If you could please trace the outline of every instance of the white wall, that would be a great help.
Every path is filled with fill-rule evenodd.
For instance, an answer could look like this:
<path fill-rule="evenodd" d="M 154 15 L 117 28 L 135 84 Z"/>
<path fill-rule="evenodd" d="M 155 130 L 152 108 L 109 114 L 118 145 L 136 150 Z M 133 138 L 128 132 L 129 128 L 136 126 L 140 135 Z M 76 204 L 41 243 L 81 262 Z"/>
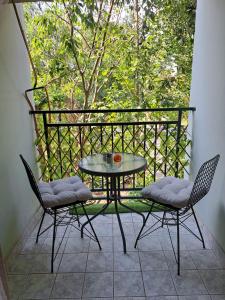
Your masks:
<path fill-rule="evenodd" d="M 198 213 L 211 232 L 225 250 L 225 0 L 198 0 L 194 53 L 191 95 L 191 101 L 190 105 L 196 107 L 196 111 L 194 115 L 193 128 L 193 160 L 192 169 L 195 176 L 201 163 L 218 153 L 221 154 L 221 157 L 211 190 L 207 197 L 198 204 Z"/>
<path fill-rule="evenodd" d="M 37 208 L 38 203 L 32 193 L 22 165 L 19 156 L 20 152 L 34 166 L 33 132 L 32 127 L 32 120 L 28 112 L 28 106 L 23 95 L 25 90 L 30 87 L 30 75 L 29 64 L 25 48 L 18 27 L 12 5 L 1 5 L 0 14 L 0 146 L 0 241 L 4 255 L 7 255 L 16 241 L 23 231 L 29 219 Z M 20 15 L 22 10 L 20 6 Z"/>

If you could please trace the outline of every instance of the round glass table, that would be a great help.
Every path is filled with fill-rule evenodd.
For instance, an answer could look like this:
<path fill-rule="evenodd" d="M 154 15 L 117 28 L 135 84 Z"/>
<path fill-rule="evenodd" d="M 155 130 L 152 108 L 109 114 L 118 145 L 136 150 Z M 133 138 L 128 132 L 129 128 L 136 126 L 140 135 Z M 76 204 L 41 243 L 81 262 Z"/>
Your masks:
<path fill-rule="evenodd" d="M 146 169 L 147 165 L 146 159 L 140 156 L 128 153 L 106 153 L 102 154 L 96 154 L 83 158 L 78 164 L 81 171 L 85 173 L 89 174 L 93 176 L 102 176 L 106 177 L 107 195 L 107 204 L 96 214 L 89 219 L 92 220 L 102 213 L 106 210 L 110 203 L 114 202 L 115 206 L 115 209 L 122 238 L 123 244 L 124 253 L 126 253 L 126 242 L 124 233 L 120 217 L 118 210 L 118 204 L 127 208 L 131 211 L 140 214 L 143 219 L 144 223 L 145 219 L 144 215 L 127 206 L 121 202 L 120 187 L 120 177 L 123 176 L 134 174 Z M 81 232 L 81 236 L 83 236 L 83 231 L 85 227 L 88 223 L 88 221 L 82 225 Z"/>

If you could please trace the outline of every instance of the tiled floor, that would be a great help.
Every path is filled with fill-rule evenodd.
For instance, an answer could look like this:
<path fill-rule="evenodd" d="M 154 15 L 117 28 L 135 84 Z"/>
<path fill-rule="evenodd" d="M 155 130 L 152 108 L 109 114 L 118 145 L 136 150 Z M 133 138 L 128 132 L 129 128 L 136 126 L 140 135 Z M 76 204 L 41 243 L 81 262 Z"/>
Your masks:
<path fill-rule="evenodd" d="M 102 252 L 98 249 L 97 244 L 88 238 L 80 239 L 79 232 L 72 228 L 68 229 L 55 262 L 55 274 L 50 273 L 51 230 L 39 239 L 39 244 L 35 244 L 35 238 L 36 229 L 26 240 L 25 244 L 16 256 L 9 258 L 8 267 L 8 276 L 11 299 L 71 299 L 132 300 L 220 300 L 225 299 L 225 255 L 207 231 L 203 225 L 202 226 L 206 242 L 206 247 L 204 251 L 200 242 L 186 231 L 182 229 L 181 246 L 181 276 L 177 276 L 176 266 L 171 246 L 166 228 L 155 232 L 151 237 L 147 237 L 139 242 L 138 249 L 134 249 L 134 241 L 141 224 L 141 219 L 135 214 L 121 214 L 122 221 L 126 235 L 128 251 L 125 255 L 122 251 L 122 243 L 117 220 L 114 215 L 99 216 L 93 223 L 102 245 Z M 62 236 L 64 230 L 58 230 L 58 237 Z M 194 228 L 193 220 L 189 220 L 189 225 Z M 56 240 L 59 244 L 60 237 Z M 45 223 L 50 221 L 46 218 Z"/>

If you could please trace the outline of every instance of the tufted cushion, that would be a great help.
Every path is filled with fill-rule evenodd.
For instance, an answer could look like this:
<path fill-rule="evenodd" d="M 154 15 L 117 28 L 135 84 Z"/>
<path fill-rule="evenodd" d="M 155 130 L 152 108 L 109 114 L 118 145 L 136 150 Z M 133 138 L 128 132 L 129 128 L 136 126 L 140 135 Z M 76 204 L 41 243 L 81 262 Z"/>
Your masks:
<path fill-rule="evenodd" d="M 158 181 L 144 188 L 141 192 L 144 198 L 150 198 L 158 202 L 165 204 L 171 205 L 177 208 L 181 208 L 186 206 L 188 201 L 189 200 L 193 185 L 194 184 L 188 181 L 189 180 L 180 179 L 170 176 L 166 177 L 165 177 Z"/>
<path fill-rule="evenodd" d="M 64 205 L 67 205 L 73 203 L 77 201 L 84 201 L 88 200 L 92 198 L 92 194 L 90 190 L 89 190 L 78 176 L 74 176 L 65 179 L 61 179 L 53 181 L 48 183 L 44 182 L 40 182 L 38 185 L 42 198 L 43 201 L 46 208 Z"/>

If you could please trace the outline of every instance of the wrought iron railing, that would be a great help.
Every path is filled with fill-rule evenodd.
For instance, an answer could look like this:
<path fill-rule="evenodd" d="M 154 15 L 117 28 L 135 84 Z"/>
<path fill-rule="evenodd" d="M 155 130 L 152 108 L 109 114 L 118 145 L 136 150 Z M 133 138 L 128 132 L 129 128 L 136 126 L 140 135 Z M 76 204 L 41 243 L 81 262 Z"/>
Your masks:
<path fill-rule="evenodd" d="M 163 176 L 175 176 L 182 177 L 188 173 L 190 156 L 191 137 L 188 131 L 188 115 L 196 109 L 194 108 L 168 108 L 166 109 L 136 109 L 114 110 L 83 110 L 63 111 L 59 110 L 55 111 L 31 111 L 30 113 L 36 118 L 38 133 L 36 141 L 37 151 L 37 159 L 40 169 L 40 179 L 46 181 L 61 178 L 72 175 L 79 174 L 90 187 L 94 191 L 105 190 L 106 186 L 105 179 L 82 174 L 78 169 L 78 163 L 80 159 L 88 155 L 96 153 L 119 152 L 127 152 L 136 154 L 145 157 L 148 163 L 147 169 L 141 173 L 121 178 L 122 190 L 132 190 L 139 189 L 148 184 Z"/>

